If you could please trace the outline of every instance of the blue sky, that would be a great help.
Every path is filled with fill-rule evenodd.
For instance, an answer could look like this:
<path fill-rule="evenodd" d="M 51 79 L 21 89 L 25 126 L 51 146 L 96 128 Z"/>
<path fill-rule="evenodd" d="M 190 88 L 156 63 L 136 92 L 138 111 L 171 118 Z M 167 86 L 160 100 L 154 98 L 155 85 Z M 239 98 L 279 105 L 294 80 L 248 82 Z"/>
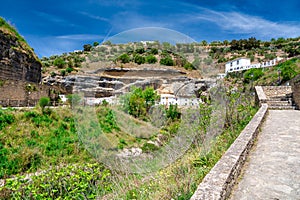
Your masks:
<path fill-rule="evenodd" d="M 205 40 L 210 42 L 217 40 L 228 40 L 255 37 L 261 40 L 270 40 L 271 38 L 286 37 L 296 37 L 300 36 L 300 0 L 288 0 L 284 1 L 280 0 L 265 1 L 259 0 L 197 0 L 149 0 L 145 1 L 131 0 L 59 0 L 46 0 L 42 1 L 32 0 L 11 0 L 1 4 L 0 11 L 0 15 L 13 25 L 33 48 L 39 57 L 59 54 L 75 50 L 82 49 L 84 44 L 91 44 L 95 41 L 101 42 L 106 39 L 121 32 L 136 28 L 151 27 L 158 27 L 170 29 L 184 34 L 192 38 L 198 42 Z M 164 35 L 165 39 L 170 36 Z"/>

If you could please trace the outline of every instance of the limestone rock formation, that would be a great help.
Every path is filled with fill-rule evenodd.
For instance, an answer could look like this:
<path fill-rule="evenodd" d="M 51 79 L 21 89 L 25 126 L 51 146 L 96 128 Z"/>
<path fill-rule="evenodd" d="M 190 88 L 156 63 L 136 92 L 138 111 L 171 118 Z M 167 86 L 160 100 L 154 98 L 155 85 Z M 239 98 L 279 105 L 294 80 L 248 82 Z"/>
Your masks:
<path fill-rule="evenodd" d="M 9 25 L 0 17 L 0 79 L 5 80 L 17 80 L 33 82 L 38 83 L 41 81 L 41 69 L 42 65 L 31 48 L 27 45 L 23 38 Z"/>

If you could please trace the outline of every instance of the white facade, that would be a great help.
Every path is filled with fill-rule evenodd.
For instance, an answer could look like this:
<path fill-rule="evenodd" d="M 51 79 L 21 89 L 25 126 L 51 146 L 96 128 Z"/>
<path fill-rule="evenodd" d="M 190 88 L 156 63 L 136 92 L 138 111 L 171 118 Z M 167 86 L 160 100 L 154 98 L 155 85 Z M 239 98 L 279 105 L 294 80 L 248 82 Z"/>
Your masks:
<path fill-rule="evenodd" d="M 161 97 L 160 102 L 161 105 L 167 105 L 165 106 L 173 105 L 177 105 L 181 107 L 188 106 L 198 106 L 201 102 L 202 101 L 198 98 L 184 97 L 176 97 L 175 95 L 171 94 L 161 94 L 160 97 Z"/>
<path fill-rule="evenodd" d="M 231 72 L 244 70 L 246 66 L 250 66 L 251 64 L 251 62 L 249 58 L 238 58 L 240 59 L 236 59 L 226 63 L 225 66 L 225 73 Z"/>
<path fill-rule="evenodd" d="M 226 63 L 225 66 L 225 72 L 226 74 L 231 72 L 240 71 L 246 70 L 254 68 L 259 68 L 270 67 L 275 65 L 283 58 L 276 58 L 272 60 L 259 63 L 251 64 L 250 59 L 246 58 L 240 58 Z"/>

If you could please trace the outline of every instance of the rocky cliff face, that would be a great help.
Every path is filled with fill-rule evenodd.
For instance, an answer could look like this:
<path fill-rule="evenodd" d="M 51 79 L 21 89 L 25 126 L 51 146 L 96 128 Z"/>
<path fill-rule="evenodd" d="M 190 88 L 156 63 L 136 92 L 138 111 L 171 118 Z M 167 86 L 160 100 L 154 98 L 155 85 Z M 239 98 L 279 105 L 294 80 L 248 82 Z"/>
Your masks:
<path fill-rule="evenodd" d="M 7 23 L 6 26 L 1 26 L 4 23 L 2 19 L 2 24 L 0 23 L 0 79 L 5 80 L 19 80 L 32 82 L 39 83 L 41 80 L 41 69 L 42 65 L 41 64 L 32 50 L 25 42 L 26 41 L 21 41 L 19 37 L 13 32 L 7 28 Z"/>

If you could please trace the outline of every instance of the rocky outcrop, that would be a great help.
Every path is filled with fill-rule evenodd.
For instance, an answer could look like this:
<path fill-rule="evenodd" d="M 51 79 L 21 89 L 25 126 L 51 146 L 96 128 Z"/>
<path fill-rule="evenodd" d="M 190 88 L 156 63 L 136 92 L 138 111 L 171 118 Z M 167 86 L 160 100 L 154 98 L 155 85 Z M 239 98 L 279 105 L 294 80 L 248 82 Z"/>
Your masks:
<path fill-rule="evenodd" d="M 15 34 L 4 28 L 0 26 L 0 80 L 16 80 L 33 82 L 38 83 L 41 81 L 41 69 L 42 65 L 41 64 L 30 47 L 24 42 L 26 41 L 21 41 Z"/>

